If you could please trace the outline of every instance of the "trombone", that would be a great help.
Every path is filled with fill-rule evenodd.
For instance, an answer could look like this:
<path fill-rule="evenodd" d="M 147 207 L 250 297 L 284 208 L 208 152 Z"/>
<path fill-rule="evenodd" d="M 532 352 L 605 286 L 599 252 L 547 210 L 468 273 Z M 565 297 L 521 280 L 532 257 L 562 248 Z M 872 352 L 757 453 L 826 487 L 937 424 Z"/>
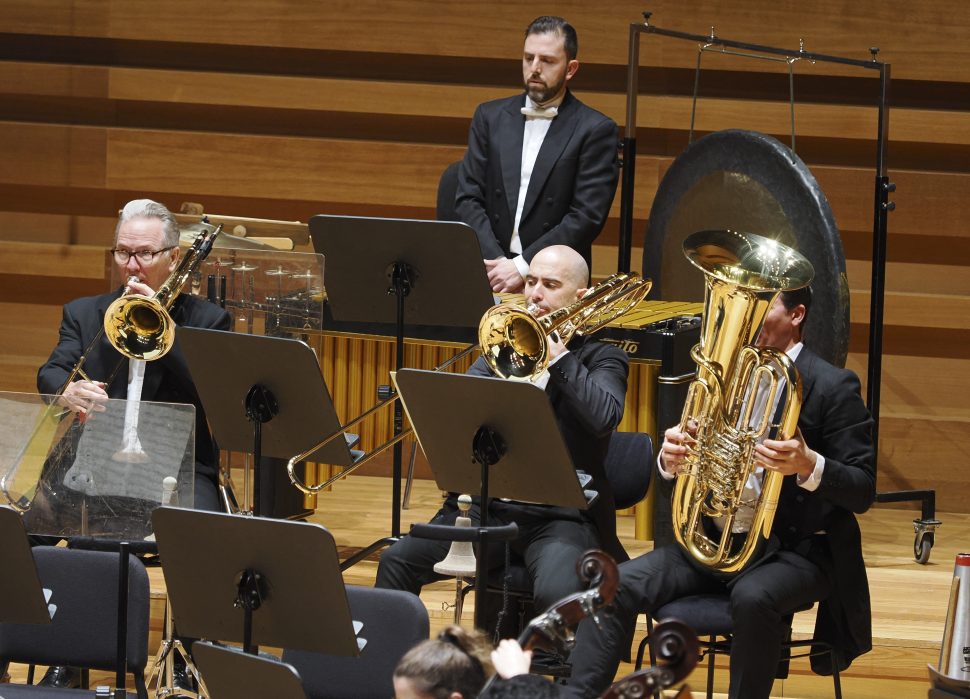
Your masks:
<path fill-rule="evenodd" d="M 39 473 L 46 458 L 47 452 L 62 418 L 67 411 L 57 404 L 67 387 L 79 377 L 90 380 L 83 367 L 88 357 L 104 335 L 115 349 L 127 358 L 148 361 L 159 359 L 169 352 L 174 344 L 175 325 L 169 313 L 169 309 L 190 277 L 197 271 L 210 251 L 223 226 L 221 224 L 214 229 L 201 231 L 174 270 L 152 297 L 130 296 L 127 285 L 121 296 L 108 306 L 101 328 L 85 349 L 65 381 L 55 395 L 55 399 L 41 414 L 30 437 L 10 468 L 0 478 L 0 490 L 13 508 L 22 513 L 31 508 L 31 502 L 24 493 L 13 492 L 14 477 L 24 462 L 32 462 Z M 111 373 L 106 383 L 110 385 L 123 363 L 122 359 Z"/>
<path fill-rule="evenodd" d="M 575 335 L 590 335 L 630 310 L 646 297 L 652 285 L 652 280 L 640 278 L 635 272 L 614 275 L 596 285 L 573 304 L 538 318 L 530 308 L 511 302 L 502 303 L 487 310 L 479 323 L 479 340 L 431 371 L 443 371 L 476 349 L 480 349 L 493 373 L 500 378 L 522 381 L 535 381 L 549 365 L 547 338 L 555 335 L 565 344 Z M 399 396 L 393 393 L 307 450 L 291 458 L 287 464 L 287 473 L 292 484 L 304 494 L 313 495 L 349 474 L 384 451 L 412 434 L 413 426 L 403 430 L 356 461 L 346 469 L 317 485 L 306 485 L 296 474 L 295 465 L 335 439 L 380 409 L 394 402 Z"/>

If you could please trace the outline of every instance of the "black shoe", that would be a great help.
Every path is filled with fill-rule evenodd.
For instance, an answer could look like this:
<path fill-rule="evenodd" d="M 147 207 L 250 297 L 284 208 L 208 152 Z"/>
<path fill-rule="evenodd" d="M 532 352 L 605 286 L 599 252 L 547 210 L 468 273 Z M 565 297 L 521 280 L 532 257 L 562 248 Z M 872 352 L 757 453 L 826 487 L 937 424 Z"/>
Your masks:
<path fill-rule="evenodd" d="M 559 678 L 571 676 L 571 666 L 568 661 L 568 657 L 557 651 L 548 651 L 542 648 L 535 648 L 533 651 L 533 656 L 530 668 L 530 673 L 555 677 Z"/>
<path fill-rule="evenodd" d="M 196 684 L 193 676 L 187 670 L 186 665 L 177 662 L 173 668 L 173 689 L 178 690 L 180 689 L 189 692 L 193 692 L 197 691 Z"/>
<path fill-rule="evenodd" d="M 59 688 L 80 688 L 80 672 L 75 668 L 64 666 L 50 666 L 37 686 L 43 686 Z"/>

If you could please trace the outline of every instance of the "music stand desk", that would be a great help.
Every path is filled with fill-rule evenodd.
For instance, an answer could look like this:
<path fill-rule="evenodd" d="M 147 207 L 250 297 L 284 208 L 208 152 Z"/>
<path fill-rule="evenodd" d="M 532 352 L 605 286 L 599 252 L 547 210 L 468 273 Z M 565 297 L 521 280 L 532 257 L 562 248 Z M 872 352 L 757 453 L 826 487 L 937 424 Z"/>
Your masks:
<path fill-rule="evenodd" d="M 340 424 L 315 354 L 304 342 L 293 339 L 242 334 L 216 330 L 179 327 L 176 336 L 187 361 L 216 440 L 222 449 L 254 454 L 255 469 L 253 511 L 260 512 L 258 469 L 263 456 L 288 459 L 311 448 L 324 437 L 340 431 Z M 345 467 L 352 465 L 355 458 L 346 439 L 336 438 L 309 456 L 309 460 Z"/>
<path fill-rule="evenodd" d="M 488 469 L 487 495 L 524 502 L 587 509 L 587 501 L 546 393 L 532 384 L 496 378 L 408 369 L 403 369 L 394 376 L 406 410 L 440 489 L 450 492 L 479 494 L 482 488 L 481 475 L 478 465 L 472 463 L 472 441 L 480 427 L 488 426 L 501 435 L 507 453 Z"/>
<path fill-rule="evenodd" d="M 251 335 L 216 330 L 181 327 L 177 331 L 179 343 L 185 356 L 214 434 L 221 448 L 245 453 L 251 451 L 253 437 L 252 424 L 246 417 L 245 405 L 248 392 L 255 386 L 263 386 L 273 394 L 279 406 L 278 413 L 262 427 L 262 455 L 287 459 L 313 446 L 324 436 L 340 430 L 340 424 L 315 354 L 307 344 L 295 339 Z M 346 441 L 337 439 L 311 455 L 310 460 L 346 467 L 352 465 L 353 459 Z"/>
<path fill-rule="evenodd" d="M 406 268 L 408 289 L 404 303 L 405 334 L 410 336 L 413 326 L 440 326 L 476 328 L 482 315 L 494 302 L 477 236 L 473 229 L 462 223 L 424 220 L 318 215 L 310 218 L 309 227 L 314 250 L 325 256 L 327 301 L 335 320 L 394 325 L 398 319 L 393 297 L 388 298 L 395 265 Z"/>
<path fill-rule="evenodd" d="M 9 507 L 0 505 L 0 548 L 3 552 L 4 562 L 4 572 L 0 577 L 0 622 L 23 624 L 51 624 L 51 617 L 21 516 Z"/>
<path fill-rule="evenodd" d="M 358 647 L 333 537 L 324 527 L 314 524 L 160 507 L 152 514 L 164 575 L 179 633 L 186 636 L 241 643 L 248 652 L 260 644 L 334 655 L 357 656 Z M 259 575 L 249 594 L 242 589 L 247 573 Z M 249 615 L 251 630 L 247 630 L 245 605 L 256 601 Z"/>
<path fill-rule="evenodd" d="M 276 699 L 306 699 L 301 680 L 295 668 L 283 662 L 242 652 L 236 649 L 217 646 L 204 642 L 195 642 L 192 647 L 192 654 L 199 668 L 210 699 L 263 699 L 270 696 Z"/>

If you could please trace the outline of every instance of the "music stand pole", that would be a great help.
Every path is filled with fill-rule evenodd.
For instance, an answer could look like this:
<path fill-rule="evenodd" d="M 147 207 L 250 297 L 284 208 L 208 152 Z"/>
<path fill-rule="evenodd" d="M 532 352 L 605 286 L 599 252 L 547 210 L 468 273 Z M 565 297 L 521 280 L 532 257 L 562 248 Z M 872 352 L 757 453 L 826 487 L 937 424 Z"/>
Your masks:
<path fill-rule="evenodd" d="M 399 441 L 393 445 L 392 456 L 392 498 L 391 531 L 389 536 L 378 539 L 351 556 L 341 563 L 341 570 L 346 570 L 375 552 L 396 542 L 401 537 L 401 485 L 403 454 L 403 444 Z M 413 270 L 407 263 L 397 260 L 390 267 L 391 286 L 387 290 L 388 296 L 393 293 L 396 297 L 395 344 L 395 368 L 398 372 L 404 367 L 405 301 L 413 287 L 412 282 Z M 394 405 L 393 422 L 393 435 L 397 437 L 403 430 L 403 408 L 399 399 Z"/>
<path fill-rule="evenodd" d="M 118 617 L 117 624 L 118 631 L 117 636 L 117 658 L 115 690 L 115 699 L 123 699 L 127 696 L 126 685 L 127 659 L 127 635 L 129 579 L 128 570 L 129 546 L 127 542 L 121 541 L 119 545 L 119 592 L 117 613 Z"/>
<path fill-rule="evenodd" d="M 396 346 L 395 369 L 400 372 L 404 365 L 404 338 L 405 298 L 410 294 L 412 287 L 410 266 L 398 260 L 393 266 L 392 279 L 392 287 L 388 289 L 388 293 L 394 293 L 397 299 L 396 310 Z M 403 446 L 400 441 L 393 446 L 392 465 L 392 513 L 391 536 L 387 538 L 386 545 L 400 538 L 401 532 L 401 486 Z M 393 435 L 399 435 L 403 429 L 403 408 L 399 399 L 394 406 Z"/>
<path fill-rule="evenodd" d="M 484 607 L 483 600 L 487 585 L 487 566 L 489 543 L 488 514 L 490 502 L 489 493 L 489 468 L 500 460 L 507 453 L 506 445 L 500 434 L 488 426 L 481 426 L 476 433 L 472 443 L 473 461 L 480 465 L 481 470 L 479 550 L 475 584 L 476 603 L 475 610 L 475 626 L 481 629 L 485 628 Z"/>
<path fill-rule="evenodd" d="M 247 419 L 253 423 L 253 499 L 251 511 L 254 516 L 259 516 L 261 499 L 260 492 L 260 466 L 262 451 L 262 424 L 271 421 L 279 412 L 279 404 L 273 392 L 261 384 L 256 383 L 252 386 L 247 394 L 245 405 Z"/>

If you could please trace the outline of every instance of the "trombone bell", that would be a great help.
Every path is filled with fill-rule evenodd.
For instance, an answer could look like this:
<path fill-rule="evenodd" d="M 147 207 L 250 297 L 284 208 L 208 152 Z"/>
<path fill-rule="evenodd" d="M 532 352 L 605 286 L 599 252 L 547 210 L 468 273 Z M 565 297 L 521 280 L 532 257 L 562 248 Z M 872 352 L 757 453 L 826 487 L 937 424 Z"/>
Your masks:
<path fill-rule="evenodd" d="M 113 346 L 121 353 L 129 358 L 150 361 L 163 357 L 174 345 L 175 325 L 166 309 L 156 299 L 133 296 L 122 296 L 111 304 L 105 314 L 104 323 L 106 335 Z"/>

